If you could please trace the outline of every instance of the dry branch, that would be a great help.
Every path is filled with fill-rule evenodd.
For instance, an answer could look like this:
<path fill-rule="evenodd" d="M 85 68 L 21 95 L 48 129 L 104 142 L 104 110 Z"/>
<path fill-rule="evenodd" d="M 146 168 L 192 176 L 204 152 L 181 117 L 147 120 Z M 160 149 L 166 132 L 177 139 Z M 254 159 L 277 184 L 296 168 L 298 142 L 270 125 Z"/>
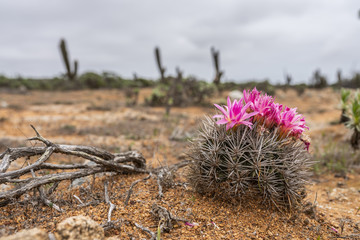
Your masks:
<path fill-rule="evenodd" d="M 134 186 L 139 183 L 143 181 L 144 181 L 148 180 L 151 176 L 151 174 L 148 175 L 148 176 L 142 179 L 139 179 L 133 182 L 130 187 L 128 191 L 128 194 L 124 202 L 124 206 L 127 206 L 128 204 L 128 202 L 133 191 Z"/>
<path fill-rule="evenodd" d="M 34 126 L 30 126 L 34 129 L 36 136 L 27 140 L 31 140 L 40 141 L 46 145 L 42 147 L 31 147 L 9 148 L 0 155 L 0 183 L 5 184 L 11 184 L 16 183 L 17 185 L 10 190 L 0 193 L 0 207 L 8 204 L 11 200 L 19 197 L 25 193 L 35 188 L 40 189 L 40 196 L 43 201 L 47 203 L 46 196 L 51 194 L 56 188 L 60 181 L 70 180 L 98 173 L 106 172 L 129 173 L 151 173 L 146 168 L 146 162 L 143 156 L 139 153 L 135 151 L 114 154 L 98 148 L 88 146 L 72 145 L 55 144 L 41 136 Z M 92 161 L 96 165 L 84 164 L 54 164 L 45 162 L 55 153 L 76 156 Z M 39 156 L 35 162 L 19 169 L 8 171 L 12 163 L 17 160 L 23 158 L 29 158 L 35 156 Z M 55 170 L 55 173 L 36 177 L 35 172 L 44 169 Z M 53 187 L 45 194 L 44 190 L 39 187 L 50 183 L 54 183 Z M 62 170 L 74 170 L 72 171 L 62 172 Z M 33 172 L 33 176 L 28 174 Z"/>
<path fill-rule="evenodd" d="M 159 221 L 159 227 L 162 233 L 163 232 L 170 232 L 170 231 L 173 227 L 173 222 L 181 221 L 186 222 L 188 222 L 188 220 L 182 218 L 174 217 L 170 211 L 169 211 L 165 208 L 156 204 L 153 204 L 152 207 L 151 212 L 154 217 Z"/>
<path fill-rule="evenodd" d="M 155 240 L 156 238 L 156 234 L 147 228 L 137 223 L 135 223 L 135 226 L 139 228 L 143 231 L 147 233 L 151 236 L 151 240 Z"/>
<path fill-rule="evenodd" d="M 107 222 L 111 222 L 111 216 L 112 212 L 116 207 L 116 205 L 111 202 L 108 194 L 108 182 L 107 180 L 104 184 L 105 201 L 105 203 L 109 204 L 108 218 Z"/>
<path fill-rule="evenodd" d="M 44 190 L 42 186 L 40 186 L 37 188 L 39 192 L 40 198 L 42 200 L 44 204 L 55 209 L 56 210 L 60 212 L 63 212 L 63 210 L 58 206 L 46 198 L 46 196 Z M 31 171 L 31 173 L 33 178 L 37 178 L 36 177 L 35 173 L 32 168 Z"/>

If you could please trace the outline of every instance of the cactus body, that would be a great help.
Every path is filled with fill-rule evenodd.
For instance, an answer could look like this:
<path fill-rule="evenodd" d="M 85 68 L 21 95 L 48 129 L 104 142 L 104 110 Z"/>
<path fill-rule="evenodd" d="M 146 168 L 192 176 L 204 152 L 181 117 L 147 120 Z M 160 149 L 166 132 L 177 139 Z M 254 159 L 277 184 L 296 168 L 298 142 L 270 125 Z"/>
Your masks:
<path fill-rule="evenodd" d="M 219 56 L 219 51 L 215 50 L 216 49 L 212 47 L 211 50 L 211 52 L 213 60 L 215 71 L 215 77 L 213 81 L 213 82 L 215 85 L 219 85 L 221 80 L 221 78 L 224 72 L 222 71 L 220 71 Z"/>
<path fill-rule="evenodd" d="M 155 56 L 158 68 L 160 73 L 160 77 L 161 77 L 160 81 L 164 83 L 165 81 L 165 73 L 166 69 L 162 66 L 161 59 L 160 50 L 157 46 L 155 49 Z"/>
<path fill-rule="evenodd" d="M 191 168 L 188 176 L 189 181 L 198 192 L 204 194 L 208 194 L 225 199 L 238 200 L 245 199 L 248 197 L 259 197 L 265 202 L 278 207 L 291 207 L 299 204 L 305 195 L 305 184 L 308 177 L 308 170 L 311 165 L 309 155 L 301 141 L 293 141 L 288 138 L 279 140 L 277 130 L 269 131 L 256 123 L 252 129 L 244 125 L 241 125 L 227 131 L 224 125 L 217 125 L 214 119 L 207 116 L 203 121 L 199 136 L 191 144 L 189 155 L 192 161 Z"/>
<path fill-rule="evenodd" d="M 66 74 L 68 78 L 68 79 L 72 81 L 76 79 L 78 68 L 78 61 L 75 60 L 74 63 L 74 67 L 73 72 L 71 69 L 70 62 L 66 46 L 66 43 L 64 39 L 61 39 L 60 44 L 60 49 L 61 53 L 66 69 Z"/>

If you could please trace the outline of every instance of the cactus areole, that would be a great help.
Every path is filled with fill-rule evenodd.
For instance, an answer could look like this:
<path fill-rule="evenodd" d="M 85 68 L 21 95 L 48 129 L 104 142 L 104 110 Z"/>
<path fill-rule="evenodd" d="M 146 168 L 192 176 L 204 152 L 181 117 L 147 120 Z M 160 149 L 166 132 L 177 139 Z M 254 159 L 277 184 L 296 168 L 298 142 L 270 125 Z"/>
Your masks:
<path fill-rule="evenodd" d="M 250 91 L 244 90 L 242 99 L 232 101 L 228 97 L 226 106 L 214 105 L 219 110 L 219 114 L 204 119 L 197 138 L 191 142 L 189 156 L 192 160 L 189 176 L 189 181 L 198 192 L 233 200 L 240 200 L 250 197 L 260 197 L 263 201 L 279 208 L 290 208 L 300 204 L 305 196 L 305 185 L 309 176 L 309 169 L 312 164 L 308 152 L 310 144 L 309 138 L 304 133 L 308 128 L 302 115 L 298 114 L 296 108 L 290 108 L 274 102 L 274 98 L 254 89 Z"/>

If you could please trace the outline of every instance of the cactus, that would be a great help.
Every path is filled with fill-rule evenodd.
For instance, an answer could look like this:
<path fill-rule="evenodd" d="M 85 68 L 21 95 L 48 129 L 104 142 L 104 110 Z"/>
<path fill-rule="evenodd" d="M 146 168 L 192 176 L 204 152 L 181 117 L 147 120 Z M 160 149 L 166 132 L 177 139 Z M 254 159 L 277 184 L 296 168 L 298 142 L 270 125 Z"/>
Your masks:
<path fill-rule="evenodd" d="M 226 108 L 221 108 L 227 116 L 216 122 L 213 118 L 207 117 L 202 121 L 202 126 L 199 131 L 198 137 L 192 141 L 188 156 L 192 161 L 188 178 L 195 190 L 202 194 L 207 194 L 224 199 L 237 200 L 258 197 L 267 203 L 278 208 L 291 208 L 299 205 L 306 194 L 305 185 L 309 176 L 308 170 L 312 164 L 307 149 L 309 142 L 304 140 L 302 132 L 306 127 L 303 121 L 299 119 L 297 114 L 293 114 L 294 118 L 287 118 L 289 113 L 295 113 L 292 109 L 279 107 L 281 117 L 278 125 L 270 124 L 256 109 L 252 103 L 244 104 L 245 100 L 243 99 L 238 102 L 230 103 Z M 236 118 L 238 122 L 234 125 L 230 122 Z M 293 130 L 291 130 L 285 126 L 293 126 Z M 282 134 L 285 128 L 289 132 Z M 242 103 L 240 109 L 238 103 Z M 301 128 L 301 132 L 295 132 Z M 286 121 L 292 122 L 287 125 Z M 213 117 L 218 118 L 220 114 Z M 234 115 L 236 111 L 240 112 Z"/>
<path fill-rule="evenodd" d="M 286 85 L 287 87 L 291 86 L 292 80 L 292 76 L 290 74 L 286 74 L 285 77 L 286 81 Z"/>
<path fill-rule="evenodd" d="M 343 82 L 343 79 L 341 70 L 339 69 L 336 74 L 337 79 L 337 83 L 338 87 L 341 87 Z"/>
<path fill-rule="evenodd" d="M 165 73 L 166 69 L 162 66 L 161 61 L 160 50 L 157 46 L 155 49 L 155 55 L 157 64 L 160 74 L 161 78 L 160 80 L 163 84 L 165 81 Z"/>
<path fill-rule="evenodd" d="M 323 75 L 321 74 L 320 69 L 318 69 L 314 71 L 311 81 L 312 83 L 311 82 L 312 87 L 321 89 L 327 87 L 328 83 L 327 82 L 327 78 Z"/>
<path fill-rule="evenodd" d="M 71 68 L 69 58 L 66 46 L 66 43 L 64 39 L 61 39 L 60 44 L 60 49 L 61 53 L 66 69 L 66 74 L 69 80 L 73 81 L 76 79 L 78 68 L 78 62 L 76 59 L 74 62 L 74 68 L 72 72 Z"/>
<path fill-rule="evenodd" d="M 222 75 L 223 75 L 223 71 L 220 71 L 219 58 L 219 51 L 215 50 L 215 49 L 213 46 L 211 49 L 211 52 L 215 69 L 215 77 L 213 81 L 214 84 L 218 86 L 220 83 Z"/>
<path fill-rule="evenodd" d="M 360 94 L 358 91 L 350 104 L 346 114 L 345 116 L 348 117 L 348 121 L 344 123 L 346 124 L 345 125 L 353 131 L 350 142 L 354 150 L 358 150 L 359 149 L 360 139 Z"/>
<path fill-rule="evenodd" d="M 340 123 L 345 123 L 349 121 L 350 120 L 346 113 L 348 109 L 349 100 L 351 92 L 350 91 L 350 90 L 342 88 L 341 91 L 341 108 L 342 112 L 340 118 Z"/>

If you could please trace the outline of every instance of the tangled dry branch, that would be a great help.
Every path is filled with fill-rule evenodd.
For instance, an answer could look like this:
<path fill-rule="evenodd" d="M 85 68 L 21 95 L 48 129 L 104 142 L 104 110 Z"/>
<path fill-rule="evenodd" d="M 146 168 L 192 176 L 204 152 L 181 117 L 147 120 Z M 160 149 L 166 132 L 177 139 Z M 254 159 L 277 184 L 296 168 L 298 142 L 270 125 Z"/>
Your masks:
<path fill-rule="evenodd" d="M 134 151 L 130 151 L 122 153 L 111 153 L 101 149 L 89 146 L 55 144 L 41 136 L 35 127 L 31 126 L 36 133 L 35 137 L 28 139 L 41 142 L 46 146 L 38 147 L 29 147 L 9 148 L 0 155 L 0 184 L 15 184 L 15 187 L 7 191 L 0 193 L 0 206 L 6 205 L 13 200 L 18 198 L 25 193 L 33 189 L 39 189 L 41 197 L 44 199 L 54 191 L 59 182 L 66 180 L 72 180 L 94 174 L 104 172 L 131 173 L 151 173 L 146 167 L 146 162 L 141 153 Z M 62 154 L 75 156 L 86 159 L 96 164 L 82 163 L 84 164 L 55 164 L 47 162 L 54 153 L 58 153 Z M 9 171 L 11 164 L 20 159 L 28 159 L 34 156 L 39 156 L 36 161 L 24 167 Z M 34 175 L 38 170 L 58 170 L 51 174 L 43 175 Z M 47 184 L 54 184 L 46 194 L 41 187 Z"/>

